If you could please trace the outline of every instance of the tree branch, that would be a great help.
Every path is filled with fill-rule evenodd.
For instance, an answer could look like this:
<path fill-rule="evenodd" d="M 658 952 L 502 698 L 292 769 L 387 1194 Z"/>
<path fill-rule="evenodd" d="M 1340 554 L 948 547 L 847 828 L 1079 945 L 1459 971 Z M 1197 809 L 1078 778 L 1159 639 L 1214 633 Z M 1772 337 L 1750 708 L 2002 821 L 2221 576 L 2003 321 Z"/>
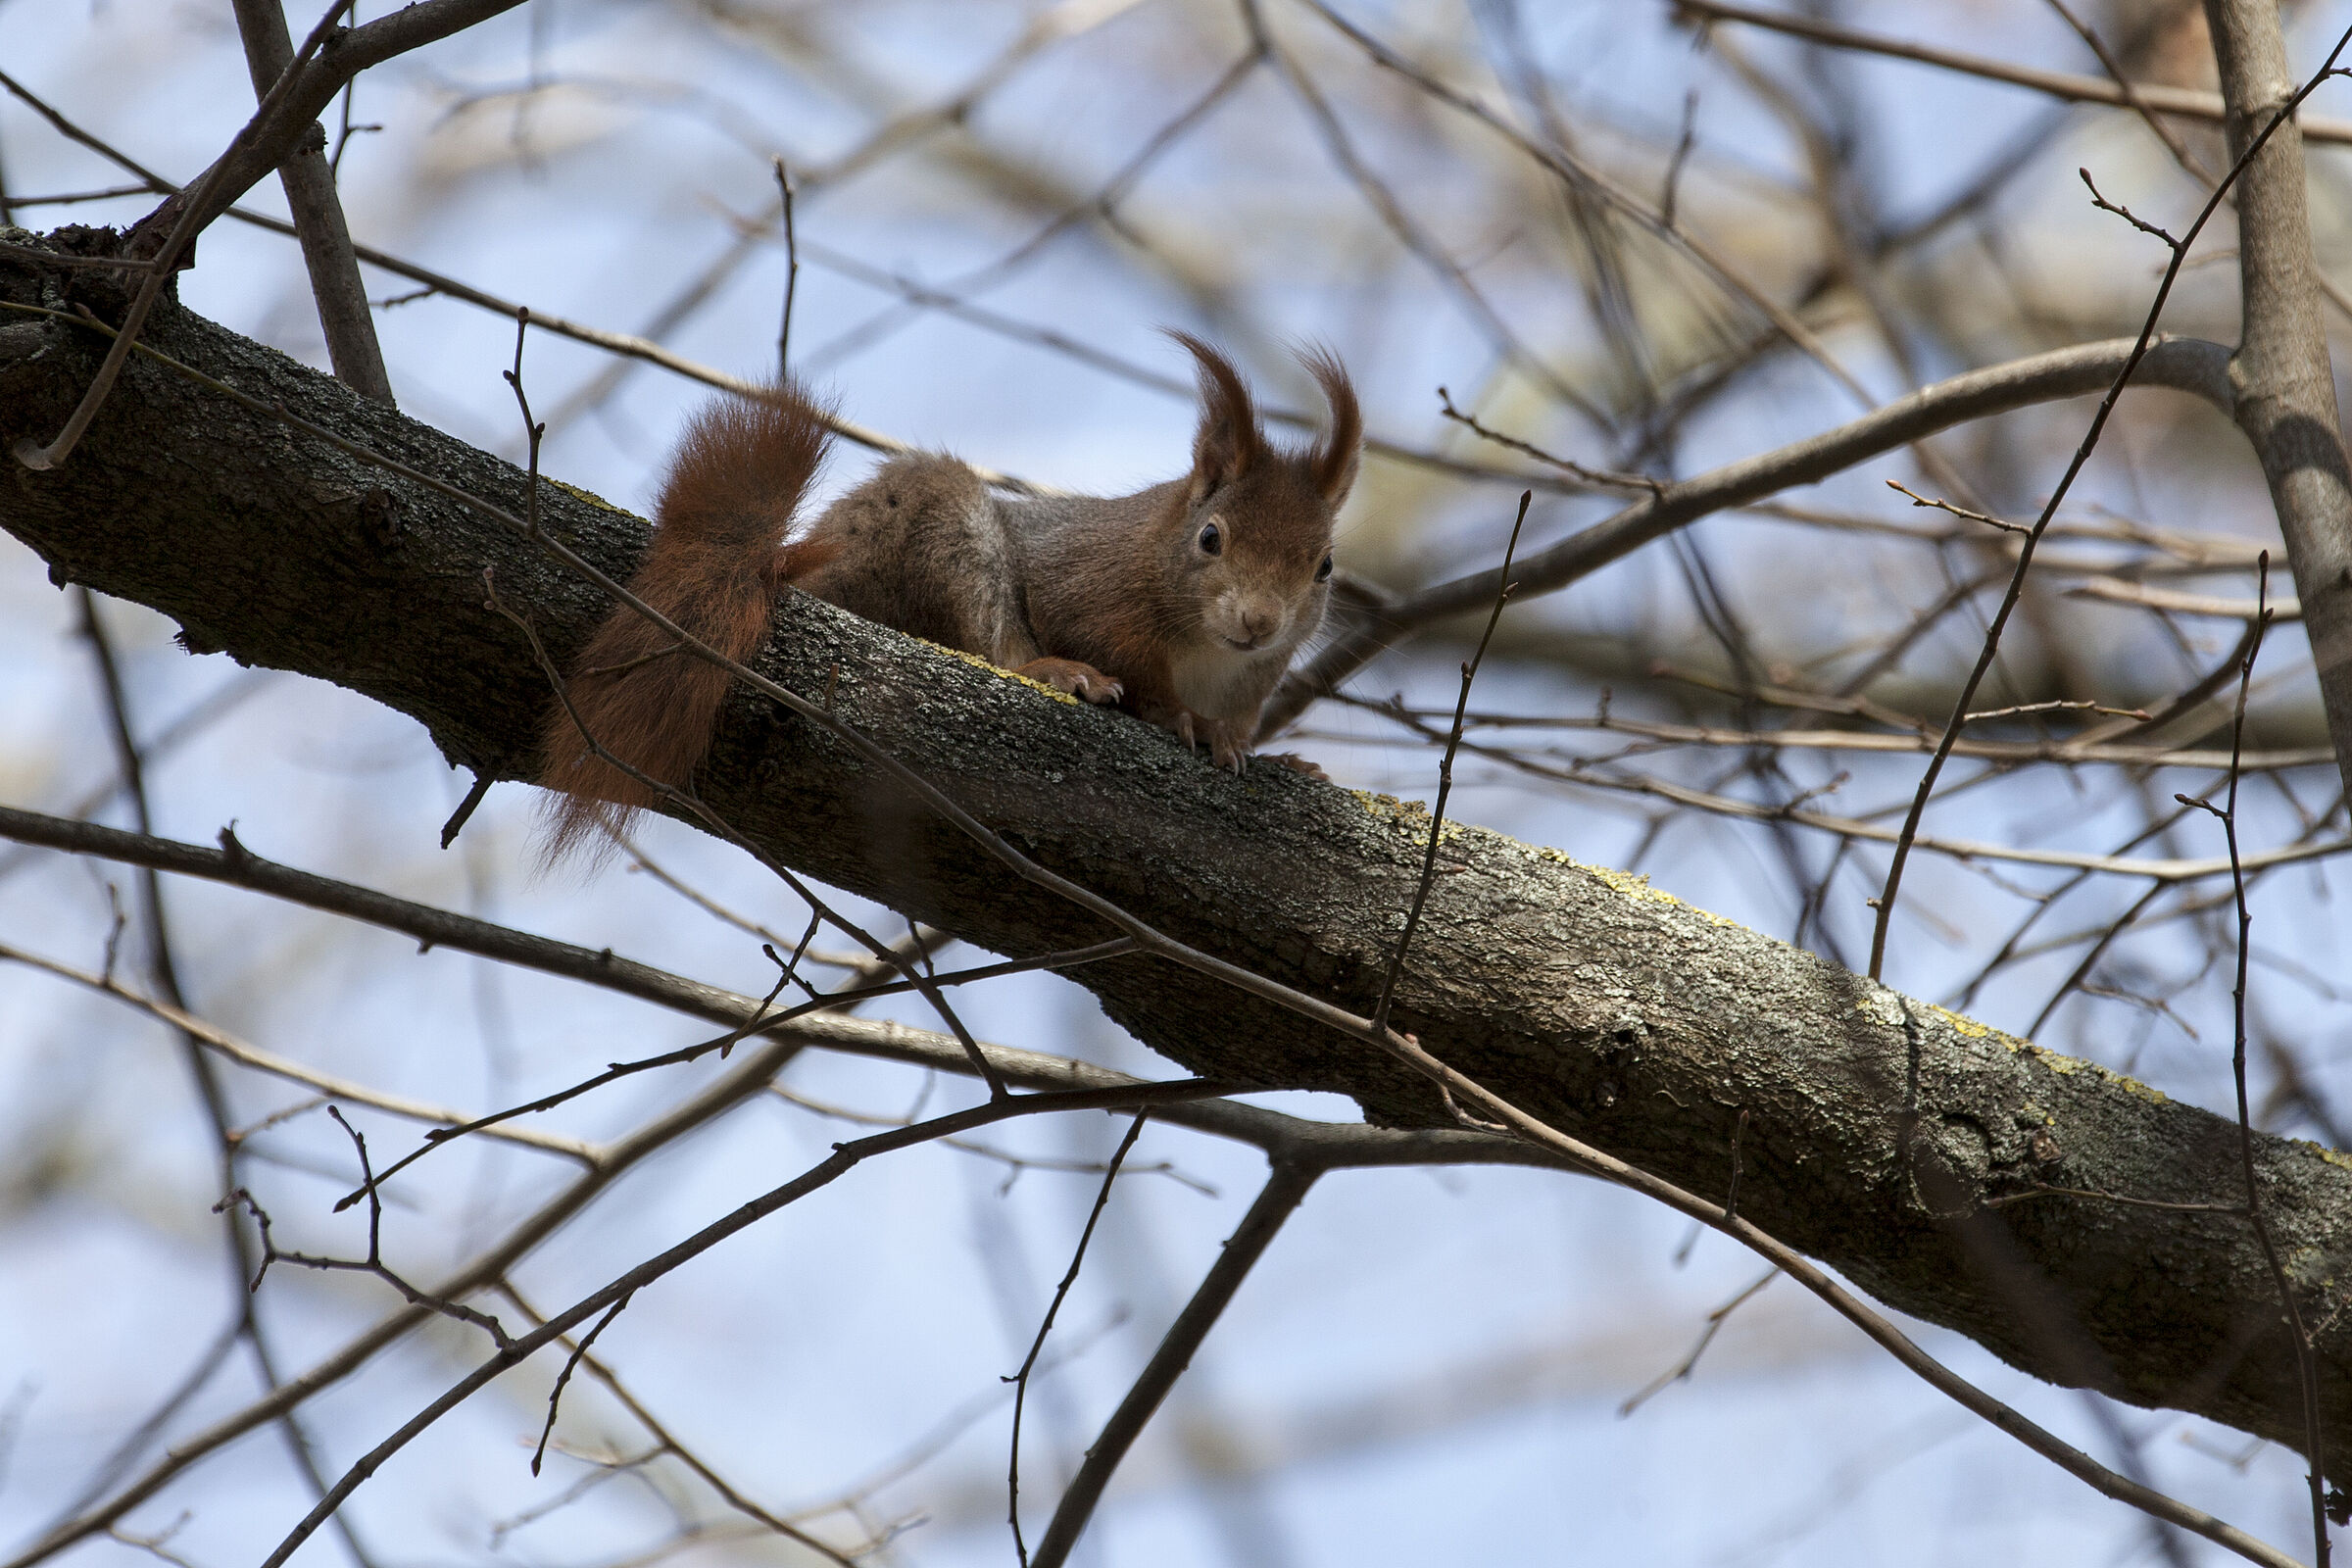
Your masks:
<path fill-rule="evenodd" d="M 2129 361 L 2136 340 L 2117 339 L 2044 353 L 1952 377 L 1909 394 L 1831 431 L 1658 489 L 1605 519 L 1517 564 L 1513 573 L 1518 601 L 1553 592 L 1703 516 L 1808 484 L 1954 425 L 2013 410 L 2106 391 Z M 1490 569 L 1430 586 L 1378 611 L 1365 611 L 1306 665 L 1287 678 L 1261 720 L 1261 737 L 1270 736 L 1405 632 L 1491 604 L 1500 584 L 1499 571 Z M 2161 386 L 2198 395 L 2227 414 L 2235 410 L 2226 349 L 2196 338 L 2159 338 L 2132 374 L 2132 386 Z"/>
<path fill-rule="evenodd" d="M 1393 1018 L 1444 1061 L 1585 1143 L 1719 1201 L 1734 1122 L 1747 1109 L 1740 1212 L 1909 1313 L 1962 1330 L 2028 1370 L 2064 1382 L 2006 1300 L 1968 1269 L 1947 1218 L 1902 1173 L 1933 1157 L 1971 1203 L 2049 1185 L 2181 1204 L 2216 1201 L 2239 1190 L 2234 1126 L 2108 1073 L 1928 1006 L 1608 872 L 1477 829 L 1448 833 L 1415 951 L 1398 981 Z M 451 758 L 503 778 L 527 777 L 547 685 L 519 629 L 482 603 L 485 567 L 558 659 L 569 657 L 607 607 L 605 597 L 471 508 L 245 407 L 139 357 L 91 433 L 87 461 L 0 489 L 0 522 L 49 560 L 54 575 L 147 603 L 181 620 L 191 645 L 332 679 L 419 718 Z M 1362 1013 L 1373 1004 L 1427 846 L 1428 817 L 1416 808 L 1335 790 L 1262 761 L 1238 780 L 1202 765 L 1167 736 L 1113 712 L 1075 707 L 800 596 L 789 596 L 760 668 L 772 679 L 829 695 L 837 712 L 1037 861 L 1217 958 Z M 2100 1350 L 2104 1391 L 2293 1441 L 2301 1430 L 2292 1354 L 2276 1326 L 2261 1256 L 2227 1215 L 2053 1200 L 1990 1211 Z M 697 784 L 702 800 L 778 859 L 1010 956 L 1084 947 L 1112 933 L 1044 887 L 1016 882 L 829 730 L 738 693 Z M 1113 1017 L 1152 1047 L 1209 1077 L 1350 1093 L 1378 1121 L 1451 1126 L 1436 1090 L 1407 1065 L 1173 965 L 1132 956 L 1077 970 Z M 519 472 L 172 306 L 150 328 L 158 349 L 440 481 L 518 510 Z M 2352 1275 L 2352 1174 L 2310 1146 L 2259 1138 L 2255 1160 L 2282 1250 L 2323 1278 Z M 18 317 L 0 336 L 0 433 L 49 422 L 76 395 L 96 335 L 53 317 Z M 641 522 L 592 497 L 551 484 L 540 499 L 543 525 L 603 571 L 625 576 L 645 545 Z M 2351 1328 L 2338 1319 L 2319 1344 L 2328 1431 L 2352 1432 Z M 2119 352 L 2096 347 L 2039 361 L 2042 392 L 2113 375 Z M 0 297 L 56 310 L 70 275 L 0 267 Z M 2218 350 L 2173 343 L 2150 358 L 2203 388 Z M 1759 471 L 1825 473 L 1837 457 L 1807 444 Z"/>
<path fill-rule="evenodd" d="M 2229 368 L 2237 397 L 2233 416 L 2263 465 L 2292 567 L 2339 771 L 2352 784 L 2352 473 L 2348 475 L 2311 237 L 2301 132 L 2291 119 L 2249 160 L 2239 180 L 2239 246 L 2244 323 L 2242 341 Z M 2279 112 L 2299 86 L 2289 75 L 2277 8 L 2266 0 L 2207 0 L 2206 12 L 2229 111 L 2228 130 L 2233 158 Z"/>
<path fill-rule="evenodd" d="M 2223 95 L 2206 90 L 2160 83 L 2132 83 L 2019 65 L 1843 27 L 1801 16 L 1711 0 L 1668 0 L 1677 19 L 1697 23 L 1733 22 L 1799 37 L 1821 45 L 1899 59 L 2032 89 L 2062 100 L 2132 108 L 2135 100 L 2154 112 L 2219 122 L 2229 116 Z M 2352 122 L 2312 116 L 2302 122 L 2307 139 L 2331 143 L 2352 143 Z"/>
<path fill-rule="evenodd" d="M 1097 1439 L 1062 1496 L 1027 1568 L 1061 1568 L 1085 1529 L 1109 1481 L 1144 1429 L 1190 1363 L 1237 1291 L 1322 1172 L 1316 1167 L 1277 1163 L 1248 1212 Z"/>
<path fill-rule="evenodd" d="M 292 155 L 342 87 L 363 71 L 474 25 L 521 4 L 523 0 L 417 0 L 375 21 L 330 33 L 315 58 L 302 65 L 288 90 L 204 173 L 142 220 L 125 237 L 124 254 L 138 255 L 138 235 L 169 233 L 198 192 L 203 197 L 191 232 L 199 232 L 254 185 Z"/>
<path fill-rule="evenodd" d="M 305 130 L 291 155 L 278 167 L 331 362 L 337 376 L 371 400 L 390 406 L 395 403 L 324 143 L 324 132 Z M 257 97 L 263 97 L 294 60 L 293 46 L 281 0 L 234 0 L 234 9 Z"/>

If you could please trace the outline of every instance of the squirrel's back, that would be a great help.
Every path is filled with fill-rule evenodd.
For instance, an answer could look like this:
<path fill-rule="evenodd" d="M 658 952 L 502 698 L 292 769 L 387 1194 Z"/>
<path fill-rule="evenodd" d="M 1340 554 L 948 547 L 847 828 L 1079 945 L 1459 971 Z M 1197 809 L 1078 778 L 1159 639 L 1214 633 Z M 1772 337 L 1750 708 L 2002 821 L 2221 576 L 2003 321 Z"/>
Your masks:
<path fill-rule="evenodd" d="M 823 411 L 789 381 L 751 397 L 719 400 L 696 414 L 674 458 L 658 502 L 654 539 L 627 586 L 634 596 L 729 660 L 742 663 L 758 652 L 769 632 L 773 599 L 782 582 L 821 565 L 825 540 L 784 547 L 785 535 L 824 454 L 829 432 Z M 710 740 L 730 677 L 623 603 L 614 607 L 582 651 L 543 731 L 541 783 L 550 790 L 548 855 L 551 862 L 591 840 L 597 829 L 686 786 Z"/>
<path fill-rule="evenodd" d="M 1037 657 L 1020 614 L 1017 588 L 1024 570 L 1000 504 L 973 468 L 944 454 L 920 453 L 897 456 L 877 468 L 868 479 L 833 503 L 810 526 L 805 545 L 827 552 L 822 561 L 794 561 L 790 576 L 796 587 L 870 620 L 1013 667 Z"/>

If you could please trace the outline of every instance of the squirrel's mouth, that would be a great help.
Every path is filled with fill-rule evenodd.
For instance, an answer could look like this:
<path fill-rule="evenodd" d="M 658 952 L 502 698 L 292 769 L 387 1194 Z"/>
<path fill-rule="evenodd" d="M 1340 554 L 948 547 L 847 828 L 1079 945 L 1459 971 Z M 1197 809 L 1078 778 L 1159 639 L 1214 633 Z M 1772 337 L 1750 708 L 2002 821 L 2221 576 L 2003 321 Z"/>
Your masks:
<path fill-rule="evenodd" d="M 1224 634 L 1219 634 L 1220 640 L 1234 650 L 1244 652 L 1255 652 L 1262 648 L 1268 639 L 1264 638 L 1238 638 Z"/>

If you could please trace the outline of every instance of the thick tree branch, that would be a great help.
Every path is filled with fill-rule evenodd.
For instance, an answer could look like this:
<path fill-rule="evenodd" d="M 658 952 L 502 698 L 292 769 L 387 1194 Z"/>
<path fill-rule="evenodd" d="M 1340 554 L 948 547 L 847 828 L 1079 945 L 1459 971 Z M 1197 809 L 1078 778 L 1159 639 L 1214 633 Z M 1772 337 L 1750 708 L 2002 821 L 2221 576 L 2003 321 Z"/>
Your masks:
<path fill-rule="evenodd" d="M 1731 1132 L 1746 1112 L 1740 1212 L 1906 1311 L 1964 1331 L 2023 1367 L 2063 1382 L 2011 1302 L 1968 1265 L 1939 1193 L 1979 1205 L 2050 1187 L 2176 1203 L 2230 1203 L 2238 1190 L 2231 1123 L 1923 1004 L 1606 871 L 1467 827 L 1449 834 L 1393 1017 L 1446 1062 L 1577 1138 L 1717 1200 L 1727 1191 Z M 451 758 L 505 778 L 526 777 L 547 685 L 518 630 L 483 604 L 483 570 L 563 659 L 606 609 L 603 596 L 475 511 L 241 407 L 142 357 L 132 365 L 72 469 L 17 473 L 0 493 L 0 521 L 49 560 L 54 575 L 152 605 L 181 621 L 191 645 L 335 680 L 419 718 Z M 1362 1012 L 1376 995 L 1426 849 L 1427 815 L 1260 764 L 1237 781 L 1122 714 L 1053 702 L 1029 687 L 794 595 L 760 668 L 832 706 L 1035 859 L 1215 956 Z M 2047 1196 L 1987 1210 L 2101 1351 L 2106 1392 L 2290 1439 L 2301 1430 L 2292 1361 L 2258 1251 L 2231 1215 Z M 697 786 L 704 801 L 782 861 L 1015 956 L 1083 946 L 1111 934 L 1101 919 L 1003 871 L 828 732 L 744 695 L 734 703 Z M 1112 1016 L 1163 1054 L 1216 1078 L 1343 1091 L 1394 1124 L 1449 1124 L 1427 1080 L 1352 1042 L 1157 960 L 1129 956 L 1077 971 Z M 157 348 L 352 440 L 513 510 L 522 505 L 517 471 L 174 307 L 150 328 Z M 2264 1138 L 2256 1154 L 2267 1213 L 2310 1281 L 2352 1277 L 2352 1173 L 2310 1146 Z M 51 317 L 0 321 L 0 436 L 51 422 L 76 396 L 98 337 Z M 594 498 L 550 485 L 539 501 L 549 530 L 605 571 L 625 574 L 644 546 L 643 524 Z M 2338 1320 L 2320 1344 L 2329 1432 L 2352 1432 L 2351 1328 Z M 55 309 L 75 276 L 0 270 L 0 295 Z M 2174 344 L 2185 369 L 2213 351 Z"/>
<path fill-rule="evenodd" d="M 2301 131 L 2290 120 L 2249 160 L 2238 184 L 2239 248 L 2243 302 L 2242 341 L 2229 370 L 2237 394 L 2234 417 L 2261 461 L 2283 534 L 2313 653 L 2331 742 L 2343 776 L 2352 785 L 2352 474 L 2347 471 L 2310 228 Z M 2229 109 L 2228 133 L 2235 157 L 2298 89 L 2289 74 L 2276 0 L 2207 0 L 2206 13 Z"/>

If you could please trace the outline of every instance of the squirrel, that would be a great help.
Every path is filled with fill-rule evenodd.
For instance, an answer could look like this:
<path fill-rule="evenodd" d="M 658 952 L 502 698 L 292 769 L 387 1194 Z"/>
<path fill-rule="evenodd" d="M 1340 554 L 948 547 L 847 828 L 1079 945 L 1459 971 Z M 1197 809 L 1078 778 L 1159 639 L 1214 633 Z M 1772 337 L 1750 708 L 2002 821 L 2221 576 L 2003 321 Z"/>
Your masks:
<path fill-rule="evenodd" d="M 1299 354 L 1330 407 L 1330 430 L 1303 452 L 1270 444 L 1241 375 L 1226 358 L 1190 333 L 1170 333 L 1197 361 L 1201 405 L 1189 474 L 1122 497 L 996 495 L 969 466 L 940 453 L 893 457 L 792 538 L 791 525 L 827 448 L 828 413 L 790 381 L 707 406 L 689 423 L 657 501 L 655 538 L 628 584 L 630 592 L 731 660 L 746 662 L 766 642 L 775 598 L 787 584 L 870 619 L 967 653 L 1090 703 L 1122 706 L 1240 773 L 1262 707 L 1327 610 L 1335 517 L 1354 479 L 1362 434 L 1358 404 L 1344 368 L 1321 348 Z M 592 837 L 599 823 L 655 804 L 660 792 L 610 760 L 671 789 L 683 788 L 708 748 L 730 678 L 724 670 L 676 649 L 669 635 L 622 604 L 592 634 L 544 727 L 541 784 L 554 791 L 549 856 L 558 859 Z"/>

